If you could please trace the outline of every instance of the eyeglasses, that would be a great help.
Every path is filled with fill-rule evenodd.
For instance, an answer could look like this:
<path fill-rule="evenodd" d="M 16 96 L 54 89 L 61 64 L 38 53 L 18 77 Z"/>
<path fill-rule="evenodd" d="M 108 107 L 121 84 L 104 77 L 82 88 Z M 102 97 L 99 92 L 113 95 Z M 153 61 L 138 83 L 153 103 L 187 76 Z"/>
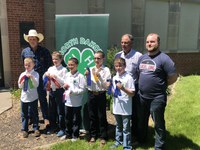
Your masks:
<path fill-rule="evenodd" d="M 99 60 L 102 58 L 98 57 L 94 57 L 95 61 L 96 59 Z"/>

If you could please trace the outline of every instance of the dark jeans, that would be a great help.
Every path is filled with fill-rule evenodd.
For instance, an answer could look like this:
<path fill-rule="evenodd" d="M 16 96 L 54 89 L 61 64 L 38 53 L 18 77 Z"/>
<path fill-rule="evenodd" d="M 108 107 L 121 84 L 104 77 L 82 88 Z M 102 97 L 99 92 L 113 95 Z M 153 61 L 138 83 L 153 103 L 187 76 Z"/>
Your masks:
<path fill-rule="evenodd" d="M 136 84 L 135 87 L 135 94 L 132 98 L 132 115 L 131 117 L 132 121 L 131 132 L 132 136 L 132 140 L 135 141 L 138 139 L 138 133 L 139 135 L 138 130 L 138 126 L 137 128 L 138 121 L 137 116 L 138 102 L 139 101 L 138 98 L 138 84 Z"/>
<path fill-rule="evenodd" d="M 51 128 L 56 128 L 57 126 L 62 130 L 66 129 L 65 128 L 65 106 L 63 101 L 63 97 L 64 89 L 60 88 L 61 89 L 56 89 L 56 91 L 52 91 L 50 92 L 49 101 L 49 119 Z"/>
<path fill-rule="evenodd" d="M 39 81 L 39 85 L 37 89 L 39 98 L 40 106 L 42 113 L 43 119 L 48 119 L 48 105 L 46 95 L 47 97 L 46 91 L 44 89 L 42 76 L 40 76 Z"/>
<path fill-rule="evenodd" d="M 65 113 L 66 129 L 66 135 L 67 137 L 78 138 L 79 136 L 79 131 L 81 123 L 81 106 L 79 107 L 73 107 L 65 106 Z"/>
<path fill-rule="evenodd" d="M 150 114 L 154 122 L 155 134 L 155 150 L 162 150 L 164 149 L 166 134 L 165 124 L 164 115 L 166 104 L 166 96 L 162 95 L 164 96 L 155 97 L 154 99 L 147 99 L 139 95 L 139 100 L 138 119 L 138 129 L 139 133 L 138 138 L 139 142 L 145 142 L 147 138 L 148 124 L 148 122 Z"/>
<path fill-rule="evenodd" d="M 30 102 L 25 103 L 21 101 L 21 113 L 22 125 L 22 129 L 20 130 L 25 131 L 29 132 L 28 131 L 28 123 L 29 117 L 28 112 L 30 111 L 32 115 L 33 125 L 33 130 L 38 130 L 39 128 L 38 124 L 39 120 L 38 113 L 38 100 L 34 100 L 36 101 Z"/>
<path fill-rule="evenodd" d="M 105 139 L 107 139 L 107 126 L 106 109 L 106 92 L 104 92 L 100 94 L 97 95 L 90 91 L 88 91 L 88 108 L 90 123 L 90 136 L 93 137 L 97 138 L 98 136 L 99 131 L 100 133 L 100 138 Z"/>

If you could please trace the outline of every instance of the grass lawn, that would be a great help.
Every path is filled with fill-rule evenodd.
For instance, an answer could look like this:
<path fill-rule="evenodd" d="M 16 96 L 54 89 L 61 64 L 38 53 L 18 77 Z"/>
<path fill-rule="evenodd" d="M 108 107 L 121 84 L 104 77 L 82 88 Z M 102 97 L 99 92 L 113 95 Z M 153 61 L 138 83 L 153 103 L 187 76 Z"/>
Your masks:
<path fill-rule="evenodd" d="M 166 108 L 165 116 L 167 133 L 167 139 L 166 150 L 200 150 L 200 76 L 188 76 L 186 77 L 181 77 L 174 88 L 173 95 L 169 98 L 167 107 Z M 57 144 L 48 149 L 55 150 L 99 150 L 97 149 L 105 150 L 109 149 L 109 146 L 113 144 L 112 140 L 108 141 L 108 142 L 104 148 L 100 148 L 98 141 L 94 145 L 90 145 L 84 140 L 80 140 L 73 143 L 69 141 L 63 143 Z M 137 149 L 140 150 L 146 149 L 153 150 L 154 142 L 154 130 L 150 126 L 149 131 L 148 143 L 146 145 L 138 147 Z M 120 146 L 117 150 L 123 149 Z"/>

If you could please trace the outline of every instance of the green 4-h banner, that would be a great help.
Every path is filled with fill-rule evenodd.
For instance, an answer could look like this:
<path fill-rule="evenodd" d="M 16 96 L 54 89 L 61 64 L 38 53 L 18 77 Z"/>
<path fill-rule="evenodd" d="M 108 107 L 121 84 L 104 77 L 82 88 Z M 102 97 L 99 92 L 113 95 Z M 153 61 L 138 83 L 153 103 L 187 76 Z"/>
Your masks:
<path fill-rule="evenodd" d="M 79 72 L 83 74 L 84 73 L 86 68 L 89 67 L 94 66 L 94 52 L 100 50 L 104 51 L 105 55 L 107 51 L 108 28 L 108 23 L 109 15 L 107 14 L 82 14 L 78 15 L 56 15 L 56 49 L 60 51 L 64 57 L 64 60 L 67 65 L 68 58 L 75 57 L 79 60 L 79 64 L 78 68 Z"/>

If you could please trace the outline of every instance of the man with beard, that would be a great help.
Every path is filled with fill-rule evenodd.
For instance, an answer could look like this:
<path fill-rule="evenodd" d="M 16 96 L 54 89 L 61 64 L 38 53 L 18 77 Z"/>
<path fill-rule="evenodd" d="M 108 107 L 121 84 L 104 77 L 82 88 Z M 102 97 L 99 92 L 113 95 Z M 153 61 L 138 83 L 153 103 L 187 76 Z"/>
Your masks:
<path fill-rule="evenodd" d="M 170 58 L 169 56 L 164 53 L 160 51 L 160 39 L 159 35 L 155 33 L 152 33 L 147 36 L 146 45 L 147 53 L 140 57 L 138 63 L 138 70 L 139 78 L 138 82 L 139 86 L 139 109 L 138 118 L 139 138 L 139 142 L 144 143 L 147 137 L 148 123 L 150 113 L 154 122 L 155 136 L 155 150 L 159 150 L 164 149 L 166 133 L 164 115 L 166 105 L 167 101 L 167 95 L 166 91 L 168 86 L 172 84 L 177 80 L 177 76 L 174 62 Z"/>

